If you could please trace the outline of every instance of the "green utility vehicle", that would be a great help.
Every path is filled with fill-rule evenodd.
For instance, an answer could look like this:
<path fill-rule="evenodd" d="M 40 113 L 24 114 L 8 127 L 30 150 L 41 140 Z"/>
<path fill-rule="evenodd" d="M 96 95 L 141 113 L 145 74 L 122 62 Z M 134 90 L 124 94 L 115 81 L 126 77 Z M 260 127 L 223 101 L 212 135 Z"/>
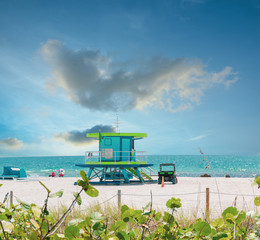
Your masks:
<path fill-rule="evenodd" d="M 177 177 L 175 171 L 175 164 L 171 163 L 162 163 L 164 164 L 160 164 L 160 171 L 158 173 L 158 184 L 160 184 L 162 183 L 162 179 L 164 176 L 164 182 L 172 182 L 172 184 L 177 184 Z"/>

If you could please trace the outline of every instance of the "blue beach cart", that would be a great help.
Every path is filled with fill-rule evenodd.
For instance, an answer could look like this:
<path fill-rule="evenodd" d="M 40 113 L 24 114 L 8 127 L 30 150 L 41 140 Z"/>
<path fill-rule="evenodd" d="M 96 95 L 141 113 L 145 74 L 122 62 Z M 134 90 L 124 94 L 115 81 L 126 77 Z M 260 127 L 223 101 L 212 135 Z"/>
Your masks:
<path fill-rule="evenodd" d="M 3 170 L 3 174 L 0 177 L 0 179 L 12 180 L 15 179 L 23 179 L 27 178 L 27 175 L 24 169 L 23 168 L 19 168 L 7 166 L 5 166 Z"/>

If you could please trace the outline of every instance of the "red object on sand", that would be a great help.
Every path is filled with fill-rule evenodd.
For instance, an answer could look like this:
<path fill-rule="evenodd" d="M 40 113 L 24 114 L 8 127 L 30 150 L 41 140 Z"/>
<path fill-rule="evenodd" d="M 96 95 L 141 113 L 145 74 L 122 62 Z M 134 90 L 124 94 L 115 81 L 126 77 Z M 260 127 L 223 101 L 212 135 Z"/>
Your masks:
<path fill-rule="evenodd" d="M 51 177 L 55 177 L 56 176 L 55 172 L 51 172 Z"/>

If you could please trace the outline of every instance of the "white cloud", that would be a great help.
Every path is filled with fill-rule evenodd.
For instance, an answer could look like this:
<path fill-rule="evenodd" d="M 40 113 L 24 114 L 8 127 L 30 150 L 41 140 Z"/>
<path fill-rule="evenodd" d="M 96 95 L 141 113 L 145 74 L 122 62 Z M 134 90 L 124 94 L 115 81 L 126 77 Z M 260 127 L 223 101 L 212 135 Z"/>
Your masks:
<path fill-rule="evenodd" d="M 6 150 L 17 150 L 22 148 L 23 146 L 23 141 L 16 138 L 8 138 L 0 140 L 0 147 Z"/>
<path fill-rule="evenodd" d="M 47 78 L 47 88 L 52 91 L 58 88 L 63 89 L 68 99 L 89 109 L 108 111 L 126 111 L 132 109 L 137 109 L 141 110 L 149 106 L 154 107 L 163 108 L 173 112 L 182 111 L 191 108 L 195 105 L 199 105 L 206 90 L 220 84 L 228 87 L 233 83 L 237 81 L 236 73 L 234 73 L 231 67 L 224 67 L 222 71 L 218 72 L 208 72 L 200 60 L 196 59 L 170 59 L 162 57 L 155 57 L 141 63 L 138 69 L 134 68 L 135 64 L 114 62 L 98 50 L 81 49 L 76 51 L 66 48 L 60 41 L 54 40 L 50 40 L 42 46 L 42 53 L 44 58 L 50 65 L 52 69 L 52 76 Z"/>
<path fill-rule="evenodd" d="M 201 134 L 203 135 L 199 135 L 195 137 L 193 137 L 187 140 L 190 141 L 196 141 L 200 140 L 209 136 L 208 134 Z"/>

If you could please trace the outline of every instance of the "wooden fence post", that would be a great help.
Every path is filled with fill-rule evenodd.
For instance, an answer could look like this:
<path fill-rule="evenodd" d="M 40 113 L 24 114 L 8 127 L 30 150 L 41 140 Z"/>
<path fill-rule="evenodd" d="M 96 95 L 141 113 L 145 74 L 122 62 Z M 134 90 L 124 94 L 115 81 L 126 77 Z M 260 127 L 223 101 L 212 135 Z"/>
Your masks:
<path fill-rule="evenodd" d="M 210 192 L 209 188 L 206 188 L 206 219 L 209 219 L 209 213 L 210 211 L 209 206 L 209 190 Z"/>
<path fill-rule="evenodd" d="M 150 210 L 152 210 L 153 201 L 152 190 L 150 190 L 151 201 Z"/>
<path fill-rule="evenodd" d="M 10 191 L 10 207 L 13 203 L 13 191 Z"/>
<path fill-rule="evenodd" d="M 121 209 L 121 190 L 118 190 L 118 195 L 117 193 L 118 197 L 118 208 Z"/>

